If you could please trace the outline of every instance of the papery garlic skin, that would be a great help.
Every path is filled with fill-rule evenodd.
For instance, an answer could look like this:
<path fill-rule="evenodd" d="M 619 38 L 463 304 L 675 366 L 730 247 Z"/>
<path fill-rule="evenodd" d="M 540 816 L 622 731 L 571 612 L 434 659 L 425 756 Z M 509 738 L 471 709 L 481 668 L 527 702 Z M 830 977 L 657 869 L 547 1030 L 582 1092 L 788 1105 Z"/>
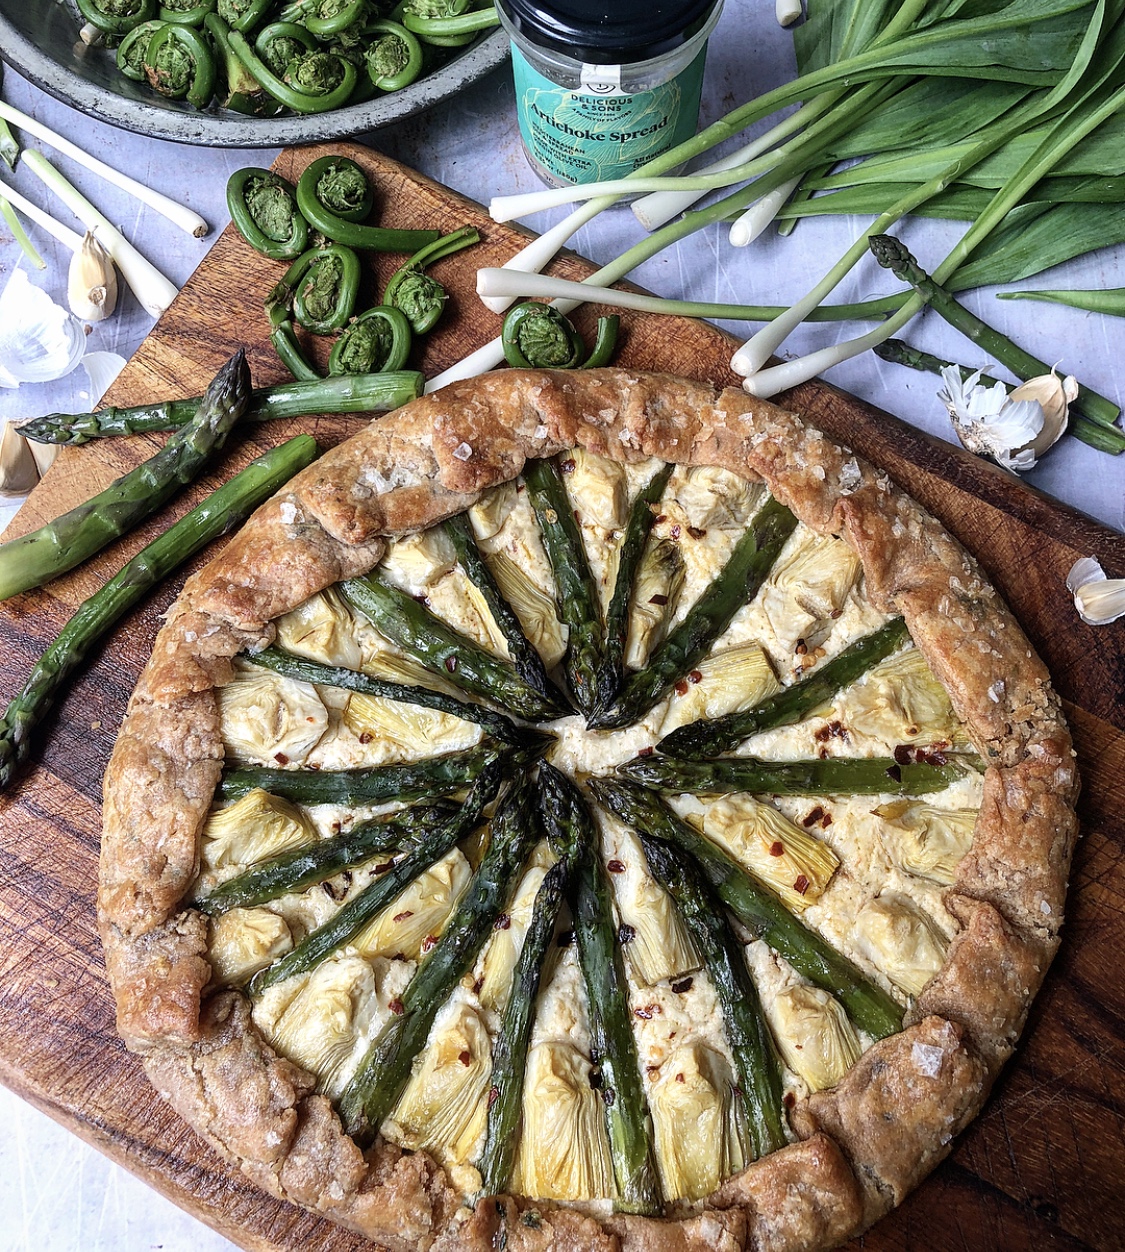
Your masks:
<path fill-rule="evenodd" d="M 112 314 L 116 306 L 118 291 L 117 273 L 113 260 L 91 231 L 86 231 L 81 248 L 72 255 L 68 272 L 68 301 L 71 311 L 84 322 L 97 323 Z"/>
<path fill-rule="evenodd" d="M 1067 586 L 1074 598 L 1075 606 L 1083 622 L 1089 625 L 1106 625 L 1125 616 L 1125 579 L 1108 579 L 1096 558 L 1086 557 L 1075 562 L 1068 574 Z"/>
<path fill-rule="evenodd" d="M 977 454 L 994 458 L 1001 466 L 1014 472 L 1022 472 L 1033 468 L 1037 459 L 1033 446 L 1045 428 L 1044 409 L 1037 399 L 1012 399 L 1003 383 L 998 382 L 987 388 L 979 384 L 980 370 L 962 380 L 958 366 L 948 365 L 941 370 L 944 387 L 937 396 L 947 407 L 955 433 L 964 447 Z"/>
<path fill-rule="evenodd" d="M 51 298 L 46 292 L 32 284 L 23 269 L 16 269 L 0 294 L 0 386 L 14 388 L 25 382 L 49 382 L 69 374 L 78 364 L 85 350 L 85 333 L 80 322 Z"/>
<path fill-rule="evenodd" d="M 1065 432 L 1069 415 L 1069 405 L 1078 397 L 1079 385 L 1073 374 L 1060 379 L 1053 369 L 1050 373 L 1032 378 L 1015 388 L 1008 397 L 1010 402 L 1037 401 L 1042 409 L 1044 418 L 1043 428 L 1030 444 L 1030 450 L 1036 458 L 1041 457 Z"/>

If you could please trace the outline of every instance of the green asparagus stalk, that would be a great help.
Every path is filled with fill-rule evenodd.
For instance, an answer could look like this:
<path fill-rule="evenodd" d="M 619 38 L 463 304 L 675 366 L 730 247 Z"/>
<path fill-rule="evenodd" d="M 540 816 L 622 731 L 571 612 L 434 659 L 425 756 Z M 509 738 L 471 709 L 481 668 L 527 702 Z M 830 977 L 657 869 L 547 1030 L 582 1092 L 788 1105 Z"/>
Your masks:
<path fill-rule="evenodd" d="M 895 237 L 888 235 L 872 235 L 867 244 L 880 265 L 891 270 L 899 279 L 910 284 L 941 317 L 1019 377 L 1025 379 L 1051 372 L 1050 365 L 1036 358 L 969 311 L 919 266 L 912 254 Z M 1121 413 L 1119 407 L 1106 397 L 1080 385 L 1078 396 L 1071 406 L 1090 421 L 1111 428 Z"/>
<path fill-rule="evenodd" d="M 541 656 L 525 635 L 518 617 L 504 596 L 477 545 L 471 523 L 465 514 L 459 514 L 444 522 L 444 529 L 452 544 L 465 575 L 478 589 L 504 638 L 515 669 L 522 679 L 562 711 L 567 709 L 567 699 L 550 680 Z"/>
<path fill-rule="evenodd" d="M 90 500 L 35 531 L 0 545 L 0 601 L 45 583 L 80 564 L 164 505 L 178 489 L 194 479 L 212 454 L 220 449 L 233 425 L 244 412 L 249 399 L 250 376 L 241 348 L 218 372 L 190 424 L 171 436 L 163 449 Z"/>
<path fill-rule="evenodd" d="M 657 750 L 669 756 L 693 760 L 716 756 L 733 748 L 744 740 L 766 729 L 794 724 L 825 704 L 910 638 L 903 618 L 895 618 L 877 630 L 859 639 L 806 677 L 748 709 L 713 719 L 700 719 L 677 729 L 657 744 Z"/>
<path fill-rule="evenodd" d="M 666 636 L 650 658 L 646 667 L 630 675 L 613 705 L 597 714 L 589 724 L 596 729 L 615 729 L 631 724 L 650 710 L 678 680 L 684 679 L 726 629 L 739 609 L 757 593 L 798 521 L 784 505 L 771 498 L 756 514 L 721 571 L 699 597 L 682 621 Z"/>
<path fill-rule="evenodd" d="M 557 771 L 544 766 L 546 825 L 551 846 L 575 846 L 573 909 L 579 960 L 585 985 L 591 1033 L 591 1060 L 598 1066 L 617 1191 L 616 1207 L 624 1212 L 654 1215 L 662 1212 L 661 1188 L 654 1154 L 652 1122 L 642 1082 L 628 999 L 628 989 L 612 904 L 612 890 L 601 859 L 600 840 L 591 815 L 575 785 Z"/>
<path fill-rule="evenodd" d="M 745 955 L 723 914 L 718 898 L 688 858 L 676 847 L 641 833 L 641 842 L 650 870 L 676 903 L 700 951 L 723 1014 L 726 1034 L 737 1076 L 755 1158 L 760 1158 L 785 1146 L 780 1065 L 754 983 L 749 974 Z"/>
<path fill-rule="evenodd" d="M 743 793 L 803 795 L 871 795 L 875 794 L 920 795 L 941 791 L 965 774 L 965 766 L 954 760 L 942 764 L 912 760 L 901 764 L 893 758 L 832 758 L 785 761 L 770 761 L 748 756 L 695 761 L 664 757 L 637 757 L 618 766 L 619 775 L 659 791 L 698 794 Z"/>
<path fill-rule="evenodd" d="M 307 933 L 301 941 L 282 958 L 257 973 L 250 981 L 249 992 L 255 996 L 293 975 L 309 972 L 353 939 L 416 878 L 444 856 L 481 823 L 486 806 L 493 800 L 502 785 L 505 771 L 510 769 L 510 760 L 495 756 L 475 782 L 467 798 L 447 822 L 433 825 L 426 839 L 413 847 L 385 873 L 377 877 L 358 895 L 344 905 L 329 921 Z"/>
<path fill-rule="evenodd" d="M 485 651 L 472 639 L 453 628 L 405 592 L 372 574 L 340 583 L 340 590 L 349 604 L 366 618 L 382 635 L 443 680 L 476 697 L 485 699 L 528 721 L 550 721 L 566 713 L 525 681 L 512 664 Z"/>
<path fill-rule="evenodd" d="M 523 477 L 539 524 L 544 547 L 554 574 L 559 619 L 568 627 L 567 651 L 563 663 L 571 693 L 581 712 L 589 718 L 598 700 L 598 678 L 602 661 L 604 641 L 601 610 L 596 582 L 591 571 L 580 529 L 558 466 L 554 460 L 536 460 L 525 465 Z"/>
<path fill-rule="evenodd" d="M 131 559 L 123 568 L 79 607 L 36 663 L 19 694 L 11 701 L 0 723 L 0 790 L 8 786 L 30 751 L 32 733 L 53 704 L 58 692 L 74 675 L 90 652 L 112 627 L 152 589 L 213 540 L 240 523 L 296 473 L 314 460 L 318 450 L 313 438 L 301 435 L 259 457 Z"/>
<path fill-rule="evenodd" d="M 484 743 L 473 747 L 418 761 L 365 768 L 340 770 L 308 770 L 255 766 L 238 767 L 225 772 L 218 788 L 217 799 L 234 800 L 257 788 L 299 804 L 334 804 L 356 806 L 394 800 L 405 801 L 435 797 L 455 791 L 473 782 L 497 755 L 496 746 Z"/>
<path fill-rule="evenodd" d="M 419 371 L 405 371 L 336 376 L 313 382 L 291 382 L 253 390 L 243 420 L 256 422 L 318 414 L 373 413 L 390 411 L 420 396 L 425 378 Z M 63 445 L 80 445 L 96 438 L 173 430 L 193 421 L 203 397 L 194 397 L 132 407 L 111 407 L 80 414 L 53 413 L 20 423 L 19 432 L 35 442 Z"/>
<path fill-rule="evenodd" d="M 439 801 L 415 805 L 383 817 L 360 823 L 336 836 L 270 858 L 225 881 L 210 893 L 196 901 L 196 907 L 214 917 L 233 908 L 255 906 L 326 880 L 343 871 L 354 868 L 376 855 L 420 843 L 434 827 L 442 827 L 456 814 L 457 806 L 449 802 Z"/>
<path fill-rule="evenodd" d="M 515 879 L 540 834 L 533 787 L 525 775 L 521 776 L 500 804 L 492 820 L 490 842 L 478 870 L 428 959 L 421 964 L 401 998 L 402 1024 L 394 1020 L 378 1035 L 339 1101 L 340 1113 L 348 1132 L 362 1141 L 370 1137 L 393 1109 L 409 1077 L 413 1061 L 424 1046 L 437 1013 L 462 978 L 471 969 L 511 893 Z"/>
<path fill-rule="evenodd" d="M 526 742 L 528 731 L 518 728 L 506 717 L 489 709 L 425 687 L 397 683 L 343 667 L 332 666 L 297 656 L 274 646 L 249 655 L 247 659 L 286 677 L 427 708 L 455 716 L 482 726 L 488 734 L 503 743 L 514 745 Z"/>
<path fill-rule="evenodd" d="M 706 878 L 725 905 L 754 936 L 763 940 L 809 981 L 838 998 L 857 1027 L 878 1039 L 901 1030 L 902 1011 L 894 1001 L 822 938 L 793 915 L 769 889 L 749 875 L 745 869 L 693 827 L 679 818 L 657 795 L 638 786 L 610 779 L 595 779 L 589 784 L 598 801 L 632 829 L 680 847 L 698 863 Z"/>
<path fill-rule="evenodd" d="M 559 860 L 547 872 L 536 895 L 531 923 L 526 933 L 512 979 L 512 988 L 492 1054 L 492 1079 L 488 1099 L 486 1137 L 480 1165 L 484 1194 L 498 1194 L 509 1188 L 518 1142 L 527 1056 L 539 992 L 543 965 L 551 945 L 560 908 L 567 887 L 567 865 Z"/>
<path fill-rule="evenodd" d="M 624 659 L 629 627 L 629 609 L 637 573 L 648 537 L 655 519 L 654 507 L 661 498 L 675 466 L 666 463 L 653 476 L 637 496 L 632 505 L 628 521 L 618 549 L 618 564 L 613 594 L 605 618 L 604 660 L 598 678 L 598 709 L 611 707 L 624 679 Z"/>

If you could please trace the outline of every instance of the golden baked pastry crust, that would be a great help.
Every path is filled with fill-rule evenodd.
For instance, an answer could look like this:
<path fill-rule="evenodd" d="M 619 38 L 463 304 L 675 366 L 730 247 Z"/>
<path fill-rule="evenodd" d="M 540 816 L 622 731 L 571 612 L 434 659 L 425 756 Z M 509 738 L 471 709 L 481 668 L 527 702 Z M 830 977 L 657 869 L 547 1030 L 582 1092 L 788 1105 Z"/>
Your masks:
<path fill-rule="evenodd" d="M 979 567 L 935 521 L 879 472 L 792 414 L 747 395 L 669 376 L 608 369 L 582 372 L 502 371 L 421 398 L 325 454 L 262 509 L 209 565 L 190 579 L 169 614 L 131 701 L 106 777 L 98 917 L 122 1035 L 161 1092 L 212 1145 L 268 1191 L 318 1212 L 391 1248 L 493 1248 L 502 1230 L 509 1250 L 566 1250 L 816 1249 L 834 1247 L 893 1207 L 949 1150 L 954 1137 L 974 1116 L 1015 1041 L 1058 942 L 1075 825 L 1077 781 L 1069 735 L 1045 668 Z M 880 611 L 900 613 L 988 766 L 974 841 L 945 899 L 961 926 L 943 966 L 918 998 L 901 1033 L 870 1047 L 839 1085 L 800 1102 L 789 1118 L 801 1140 L 752 1164 L 681 1221 L 618 1216 L 603 1222 L 566 1208 L 502 1197 L 467 1209 L 439 1166 L 382 1140 L 364 1157 L 310 1077 L 260 1039 L 240 991 L 207 995 L 206 920 L 180 905 L 198 869 L 198 840 L 224 760 L 214 689 L 229 679 L 234 656 L 270 641 L 272 620 L 338 580 L 369 570 L 383 555 L 384 538 L 422 529 L 470 506 L 483 491 L 517 475 L 526 460 L 580 446 L 619 459 L 714 465 L 767 483 L 771 492 L 817 533 L 844 535 L 862 561 L 868 597 Z"/>

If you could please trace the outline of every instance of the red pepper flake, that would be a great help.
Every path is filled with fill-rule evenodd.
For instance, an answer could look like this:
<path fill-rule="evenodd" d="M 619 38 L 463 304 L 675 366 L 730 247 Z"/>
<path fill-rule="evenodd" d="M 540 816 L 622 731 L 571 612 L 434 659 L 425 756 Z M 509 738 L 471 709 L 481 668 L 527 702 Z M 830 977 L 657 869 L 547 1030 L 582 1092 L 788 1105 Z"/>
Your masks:
<path fill-rule="evenodd" d="M 381 874 L 386 872 L 392 868 L 394 864 L 394 860 L 388 860 L 390 861 L 380 863 L 374 867 L 374 874 Z"/>
<path fill-rule="evenodd" d="M 667 519 L 667 515 L 663 514 L 658 514 L 655 518 L 655 524 L 660 524 L 664 523 Z"/>
<path fill-rule="evenodd" d="M 333 821 L 330 828 L 333 834 L 339 834 L 342 828 L 340 821 Z"/>
<path fill-rule="evenodd" d="M 798 876 L 793 885 L 794 889 L 801 895 L 805 894 L 811 884 L 809 880 L 804 874 Z"/>
<path fill-rule="evenodd" d="M 576 468 L 576 461 L 572 458 L 566 458 L 560 462 L 560 469 L 563 474 L 570 474 L 574 472 Z"/>
<path fill-rule="evenodd" d="M 826 811 L 821 821 L 822 828 L 827 829 L 831 825 L 833 820 L 831 814 Z"/>
<path fill-rule="evenodd" d="M 402 1015 L 405 1010 L 405 1006 L 400 998 L 396 997 L 389 1001 L 388 1007 L 391 1012 L 396 1015 Z"/>
<path fill-rule="evenodd" d="M 576 508 L 572 510 L 572 514 L 575 521 L 580 523 L 581 520 L 579 510 Z"/>
<path fill-rule="evenodd" d="M 823 747 L 819 750 L 818 755 L 820 759 L 828 759 L 829 755 L 830 755 L 828 749 Z"/>
<path fill-rule="evenodd" d="M 916 752 L 916 759 L 923 763 L 938 766 L 944 766 L 947 762 L 947 758 L 944 752 L 938 750 L 928 751 L 919 748 Z"/>
<path fill-rule="evenodd" d="M 824 815 L 824 811 L 822 807 L 818 805 L 803 819 L 803 826 L 807 828 L 822 820 Z"/>
<path fill-rule="evenodd" d="M 657 593 L 650 597 L 649 603 L 661 607 L 666 606 L 669 602 L 669 597 L 665 594 L 661 593 Z"/>
<path fill-rule="evenodd" d="M 653 1013 L 653 1007 L 652 1005 L 635 1009 L 634 1012 L 637 1017 L 643 1020 L 651 1020 Z"/>
<path fill-rule="evenodd" d="M 681 679 L 675 683 L 675 690 L 678 695 L 682 696 L 686 694 L 689 688 L 689 683 L 685 680 Z"/>
<path fill-rule="evenodd" d="M 659 1074 L 660 1066 L 651 1064 L 646 1066 L 646 1072 L 650 1077 L 654 1077 Z"/>
<path fill-rule="evenodd" d="M 893 755 L 896 763 L 901 766 L 909 764 L 912 758 L 912 753 L 910 747 L 906 745 L 900 744 L 895 747 Z"/>
<path fill-rule="evenodd" d="M 780 841 L 774 841 L 771 845 L 769 850 L 770 856 L 779 857 L 784 855 L 785 849 L 783 843 Z"/>
<path fill-rule="evenodd" d="M 362 731 L 358 737 L 360 743 L 364 745 L 368 744 L 373 740 L 374 736 L 372 732 L 366 731 Z"/>
<path fill-rule="evenodd" d="M 393 916 L 393 922 L 398 923 L 407 919 L 414 915 L 412 910 L 407 910 Z"/>
<path fill-rule="evenodd" d="M 471 1064 L 472 1057 L 469 1050 L 465 1049 L 460 1052 L 458 1058 L 461 1064 L 466 1067 Z"/>
<path fill-rule="evenodd" d="M 654 755 L 655 749 L 652 745 L 640 749 L 637 756 L 644 758 Z"/>
<path fill-rule="evenodd" d="M 624 873 L 627 867 L 617 858 L 608 861 L 607 866 L 608 871 L 615 874 Z"/>
<path fill-rule="evenodd" d="M 796 1103 L 796 1098 L 793 1092 L 786 1092 L 783 1098 L 783 1104 L 788 1109 L 792 1109 Z"/>
<path fill-rule="evenodd" d="M 847 728 L 838 719 L 829 722 L 814 733 L 817 741 L 822 743 L 834 738 L 846 740 L 848 736 Z"/>
<path fill-rule="evenodd" d="M 483 976 L 474 980 L 472 987 L 474 994 L 479 994 L 483 987 L 484 983 L 484 979 Z"/>
<path fill-rule="evenodd" d="M 689 672 L 688 679 L 693 684 L 697 684 L 701 682 L 703 677 L 702 672 L 698 669 L 694 669 Z"/>
<path fill-rule="evenodd" d="M 510 916 L 505 913 L 501 913 L 497 918 L 494 924 L 495 930 L 505 930 L 509 929 L 511 922 Z"/>
<path fill-rule="evenodd" d="M 445 660 L 444 665 L 447 671 L 448 672 L 452 673 L 456 672 L 457 666 L 457 659 L 455 655 L 450 655 Z"/>
<path fill-rule="evenodd" d="M 501 1092 L 499 1087 L 493 1084 L 490 1088 L 487 1099 L 487 1107 L 490 1108 L 500 1096 Z"/>
<path fill-rule="evenodd" d="M 705 537 L 707 533 L 706 529 L 688 525 L 688 535 L 694 539 L 699 540 Z"/>
<path fill-rule="evenodd" d="M 275 761 L 280 765 L 284 766 L 288 764 L 290 758 L 283 753 L 279 752 L 274 755 Z"/>
<path fill-rule="evenodd" d="M 674 540 L 678 540 L 681 535 L 681 526 L 678 524 L 673 524 L 670 530 L 670 537 Z"/>
<path fill-rule="evenodd" d="M 423 952 L 429 952 L 438 942 L 437 937 L 433 935 L 427 935 L 423 940 L 420 946 Z"/>
<path fill-rule="evenodd" d="M 685 1076 L 682 1072 L 675 1074 L 675 1080 L 679 1083 L 685 1083 Z"/>
<path fill-rule="evenodd" d="M 693 984 L 693 979 L 690 975 L 671 983 L 671 990 L 678 994 L 682 994 L 690 990 Z"/>

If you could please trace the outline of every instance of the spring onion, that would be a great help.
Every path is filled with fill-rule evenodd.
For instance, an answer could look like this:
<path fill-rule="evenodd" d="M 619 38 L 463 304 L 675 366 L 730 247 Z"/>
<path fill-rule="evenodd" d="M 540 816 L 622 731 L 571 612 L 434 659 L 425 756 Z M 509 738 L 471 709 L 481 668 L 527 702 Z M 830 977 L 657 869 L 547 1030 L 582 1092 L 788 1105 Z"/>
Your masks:
<path fill-rule="evenodd" d="M 30 263 L 37 269 L 42 270 L 46 268 L 46 263 L 29 239 L 10 201 L 0 195 L 0 212 L 12 233 L 14 239 Z"/>

